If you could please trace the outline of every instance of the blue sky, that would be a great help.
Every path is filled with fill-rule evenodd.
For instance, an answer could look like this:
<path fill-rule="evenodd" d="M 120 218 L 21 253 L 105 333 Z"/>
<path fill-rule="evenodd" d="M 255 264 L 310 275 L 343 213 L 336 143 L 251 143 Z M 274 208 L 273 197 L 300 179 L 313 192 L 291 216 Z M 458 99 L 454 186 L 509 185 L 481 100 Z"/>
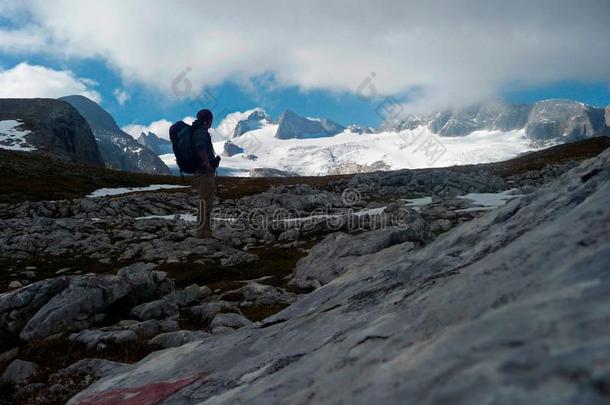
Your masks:
<path fill-rule="evenodd" d="M 610 23 L 610 2 L 587 0 L 580 2 L 541 0 L 537 11 L 528 2 L 519 0 L 507 5 L 499 0 L 487 2 L 434 0 L 428 5 L 410 1 L 361 2 L 360 7 L 345 7 L 342 0 L 324 3 L 325 7 L 307 2 L 284 7 L 264 0 L 254 10 L 242 1 L 226 4 L 185 0 L 179 8 L 169 2 L 147 3 L 139 0 L 94 2 L 27 0 L 19 3 L 0 0 L 0 97 L 62 96 L 64 91 L 96 96 L 121 126 L 148 123 L 161 119 L 176 120 L 193 114 L 199 107 L 211 106 L 219 122 L 227 113 L 261 107 L 276 119 L 287 108 L 305 116 L 326 117 L 343 124 L 377 126 L 381 120 L 375 109 L 384 97 L 392 96 L 417 112 L 452 105 L 458 106 L 498 97 L 513 102 L 529 102 L 550 98 L 567 98 L 602 107 L 610 104 Z M 187 66 L 192 67 L 189 76 L 194 89 L 187 97 L 175 97 L 169 84 Z M 376 98 L 367 102 L 356 94 L 360 85 L 374 71 Z M 204 99 L 213 94 L 214 103 L 192 101 L 195 93 Z M 114 93 L 121 92 L 126 99 L 120 104 Z"/>

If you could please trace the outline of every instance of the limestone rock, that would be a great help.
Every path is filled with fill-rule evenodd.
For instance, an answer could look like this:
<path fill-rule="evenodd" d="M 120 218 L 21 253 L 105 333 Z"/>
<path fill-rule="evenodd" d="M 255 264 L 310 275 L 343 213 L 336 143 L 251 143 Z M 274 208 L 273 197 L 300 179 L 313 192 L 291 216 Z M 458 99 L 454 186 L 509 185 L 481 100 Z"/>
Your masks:
<path fill-rule="evenodd" d="M 36 363 L 16 359 L 11 363 L 5 371 L 0 378 L 0 381 L 7 383 L 14 384 L 24 384 L 28 382 L 31 378 L 35 376 L 39 369 L 39 367 Z"/>
<path fill-rule="evenodd" d="M 238 329 L 244 327 L 253 325 L 253 323 L 241 315 L 236 313 L 219 313 L 213 319 L 210 326 L 214 334 L 222 333 L 226 330 L 224 328 Z"/>
<path fill-rule="evenodd" d="M 193 284 L 181 290 L 176 292 L 175 297 L 177 303 L 180 307 L 191 305 L 212 294 L 209 288 L 205 286 L 200 287 L 196 284 Z"/>
<path fill-rule="evenodd" d="M 179 310 L 178 305 L 173 297 L 166 297 L 150 302 L 141 304 L 131 309 L 131 313 L 135 318 L 140 320 L 163 319 L 173 317 L 177 317 Z"/>
<path fill-rule="evenodd" d="M 58 375 L 75 375 L 82 374 L 91 375 L 97 378 L 101 378 L 113 374 L 126 371 L 130 366 L 129 364 L 112 361 L 104 359 L 94 358 L 85 358 L 72 364 L 66 368 L 61 370 L 56 373 Z"/>
<path fill-rule="evenodd" d="M 610 150 L 576 168 L 537 191 L 453 229 L 417 251 L 405 251 L 400 243 L 367 255 L 340 277 L 317 289 L 255 328 L 244 328 L 201 341 L 151 354 L 127 371 L 100 380 L 70 400 L 71 405 L 120 398 L 127 391 L 145 391 L 164 385 L 172 389 L 153 392 L 151 402 L 178 403 L 182 402 L 229 403 L 339 403 L 347 401 L 366 403 L 507 403 L 514 402 L 544 404 L 606 402 L 610 377 L 610 326 L 609 278 L 610 190 Z"/>
<path fill-rule="evenodd" d="M 202 331 L 180 330 L 172 332 L 162 333 L 156 336 L 149 341 L 149 344 L 162 347 L 163 348 L 167 348 L 180 346 L 184 344 L 189 343 L 203 339 L 211 335 L 207 333 Z"/>
<path fill-rule="evenodd" d="M 204 322 L 210 322 L 217 314 L 221 312 L 236 311 L 236 306 L 232 303 L 220 300 L 222 301 L 214 301 L 191 307 L 190 312 L 199 319 Z"/>
<path fill-rule="evenodd" d="M 313 247 L 308 255 L 297 262 L 294 279 L 290 283 L 302 288 L 317 288 L 329 282 L 349 269 L 359 257 L 375 253 L 394 245 L 404 244 L 403 248 L 404 252 L 412 250 L 416 245 L 412 242 L 423 243 L 431 239 L 423 223 L 419 221 L 412 226 L 404 229 L 392 228 L 366 232 L 355 236 L 340 232 L 329 235 L 321 242 Z"/>

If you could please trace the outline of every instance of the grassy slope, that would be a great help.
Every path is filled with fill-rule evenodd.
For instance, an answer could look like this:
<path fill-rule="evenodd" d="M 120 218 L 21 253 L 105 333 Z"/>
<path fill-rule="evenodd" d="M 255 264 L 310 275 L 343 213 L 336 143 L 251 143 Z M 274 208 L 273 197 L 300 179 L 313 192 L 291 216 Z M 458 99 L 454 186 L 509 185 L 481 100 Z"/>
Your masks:
<path fill-rule="evenodd" d="M 27 153 L 0 150 L 0 203 L 61 199 L 81 197 L 101 187 L 142 186 L 153 184 L 183 184 L 181 178 L 176 176 L 152 175 L 94 168 L 56 160 L 44 156 Z M 503 177 L 541 168 L 548 164 L 559 163 L 574 159 L 580 160 L 596 156 L 610 146 L 610 137 L 598 137 L 564 145 L 560 145 L 540 151 L 531 153 L 503 162 L 488 164 L 461 166 L 452 167 L 451 170 L 465 171 L 487 169 Z M 323 187 L 332 182 L 351 175 L 336 175 L 330 176 L 282 178 L 240 178 L 218 177 L 220 198 L 236 198 L 265 191 L 272 186 L 294 184 L 307 184 L 317 187 Z M 189 184 L 189 179 L 185 177 L 185 183 Z"/>

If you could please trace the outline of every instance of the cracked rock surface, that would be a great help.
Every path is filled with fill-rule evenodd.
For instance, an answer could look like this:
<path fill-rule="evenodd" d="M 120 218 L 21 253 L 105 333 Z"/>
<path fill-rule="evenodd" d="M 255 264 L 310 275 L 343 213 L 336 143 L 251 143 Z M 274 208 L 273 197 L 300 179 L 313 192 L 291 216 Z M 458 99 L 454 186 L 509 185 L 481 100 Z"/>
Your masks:
<path fill-rule="evenodd" d="M 594 159 L 587 161 L 542 188 L 449 231 L 419 250 L 411 251 L 399 242 L 380 250 L 368 249 L 363 257 L 295 303 L 257 325 L 152 354 L 128 370 L 103 378 L 71 399 L 70 404 L 86 404 L 117 399 L 127 391 L 136 396 L 162 384 L 154 399 L 155 403 L 192 403 L 213 404 L 236 403 L 344 403 L 348 397 L 351 403 L 524 403 L 606 403 L 610 384 L 610 303 L 607 298 L 610 287 L 610 241 L 610 150 Z"/>

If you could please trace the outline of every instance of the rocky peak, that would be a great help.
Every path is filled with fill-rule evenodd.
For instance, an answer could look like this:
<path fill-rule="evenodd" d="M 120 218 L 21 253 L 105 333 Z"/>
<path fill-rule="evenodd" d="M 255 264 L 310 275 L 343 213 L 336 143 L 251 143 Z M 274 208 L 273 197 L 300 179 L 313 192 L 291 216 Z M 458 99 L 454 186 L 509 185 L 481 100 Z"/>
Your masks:
<path fill-rule="evenodd" d="M 146 147 L 152 151 L 157 155 L 167 154 L 172 152 L 171 142 L 165 139 L 160 138 L 155 134 L 151 132 L 145 133 L 143 131 L 137 139 L 138 143 Z"/>
<path fill-rule="evenodd" d="M 543 141 L 563 138 L 569 141 L 576 140 L 593 136 L 604 130 L 606 125 L 604 115 L 604 110 L 586 105 L 582 103 L 571 100 L 546 100 L 535 103 L 529 115 L 526 129 L 528 137 L 536 141 Z"/>
<path fill-rule="evenodd" d="M 83 96 L 74 95 L 61 98 L 79 111 L 87 121 L 93 132 L 106 167 L 119 170 L 159 174 L 171 174 L 169 169 L 154 152 L 141 145 L 132 137 L 120 129 L 112 116 L 97 103 Z"/>
<path fill-rule="evenodd" d="M 277 131 L 275 136 L 279 139 L 294 139 L 317 138 L 331 136 L 335 135 L 345 130 L 345 127 L 335 122 L 325 118 L 315 119 L 302 117 L 288 108 L 280 117 Z"/>
<path fill-rule="evenodd" d="M 246 119 L 238 121 L 236 125 L 234 130 L 233 137 L 238 137 L 242 135 L 247 132 L 261 128 L 265 124 L 271 121 L 267 115 L 262 109 L 257 109 L 248 115 Z"/>
<path fill-rule="evenodd" d="M 394 131 L 411 130 L 421 125 L 426 126 L 433 132 L 439 135 L 449 137 L 464 136 L 478 130 L 493 130 L 508 131 L 520 129 L 526 129 L 526 134 L 532 141 L 541 142 L 552 140 L 572 141 L 596 135 L 603 132 L 610 120 L 610 111 L 604 109 L 592 107 L 576 101 L 551 99 L 541 101 L 531 104 L 513 104 L 500 101 L 485 102 L 466 107 L 441 110 L 427 115 L 410 115 L 398 121 L 384 124 L 381 129 Z"/>
<path fill-rule="evenodd" d="M 228 140 L 224 143 L 222 156 L 225 157 L 230 157 L 240 153 L 244 153 L 244 149 Z"/>
<path fill-rule="evenodd" d="M 37 151 L 63 160 L 96 166 L 103 166 L 103 161 L 99 151 L 93 134 L 87 122 L 75 108 L 63 101 L 51 99 L 0 99 L 0 121 L 7 120 L 14 120 L 20 123 L 19 128 L 25 131 L 29 131 L 25 136 L 27 143 Z"/>

